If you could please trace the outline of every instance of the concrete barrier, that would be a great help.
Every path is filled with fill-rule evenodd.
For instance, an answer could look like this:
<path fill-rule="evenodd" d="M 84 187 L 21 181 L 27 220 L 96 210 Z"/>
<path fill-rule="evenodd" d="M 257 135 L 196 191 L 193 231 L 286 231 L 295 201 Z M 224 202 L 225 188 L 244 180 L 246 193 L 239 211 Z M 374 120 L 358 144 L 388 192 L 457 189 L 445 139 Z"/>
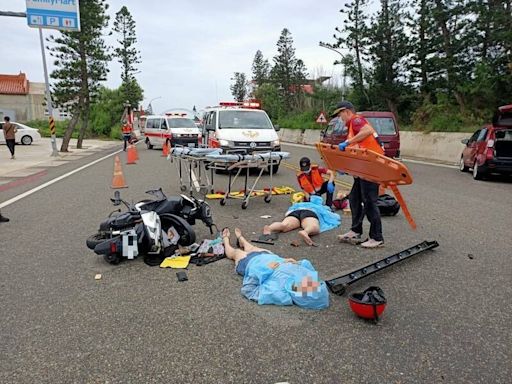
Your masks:
<path fill-rule="evenodd" d="M 405 157 L 415 157 L 456 164 L 459 160 L 464 146 L 460 140 L 471 137 L 471 133 L 446 133 L 436 132 L 424 134 L 420 132 L 400 131 L 401 149 L 401 154 Z M 305 130 L 303 134 L 301 129 L 290 129 L 282 128 L 279 132 L 280 139 L 284 142 L 312 145 L 320 140 L 320 130 Z"/>

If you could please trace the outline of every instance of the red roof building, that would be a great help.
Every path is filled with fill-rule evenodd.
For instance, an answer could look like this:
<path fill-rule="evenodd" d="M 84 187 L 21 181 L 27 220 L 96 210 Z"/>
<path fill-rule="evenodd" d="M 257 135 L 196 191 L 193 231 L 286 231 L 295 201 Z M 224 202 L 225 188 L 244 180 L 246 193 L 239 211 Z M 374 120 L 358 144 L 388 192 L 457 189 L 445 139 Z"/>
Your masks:
<path fill-rule="evenodd" d="M 12 75 L 0 74 L 0 94 L 7 95 L 27 95 L 29 92 L 29 82 L 25 74 L 21 72 L 17 75 Z"/>

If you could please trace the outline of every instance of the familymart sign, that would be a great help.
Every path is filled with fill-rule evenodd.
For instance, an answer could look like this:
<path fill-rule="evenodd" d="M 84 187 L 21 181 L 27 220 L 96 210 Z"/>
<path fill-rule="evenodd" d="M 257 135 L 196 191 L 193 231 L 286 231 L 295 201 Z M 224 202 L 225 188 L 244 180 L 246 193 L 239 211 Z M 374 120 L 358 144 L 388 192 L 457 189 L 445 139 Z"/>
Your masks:
<path fill-rule="evenodd" d="M 26 0 L 26 6 L 27 22 L 30 27 L 41 28 L 47 28 L 74 31 L 80 31 L 79 6 L 79 0 Z"/>

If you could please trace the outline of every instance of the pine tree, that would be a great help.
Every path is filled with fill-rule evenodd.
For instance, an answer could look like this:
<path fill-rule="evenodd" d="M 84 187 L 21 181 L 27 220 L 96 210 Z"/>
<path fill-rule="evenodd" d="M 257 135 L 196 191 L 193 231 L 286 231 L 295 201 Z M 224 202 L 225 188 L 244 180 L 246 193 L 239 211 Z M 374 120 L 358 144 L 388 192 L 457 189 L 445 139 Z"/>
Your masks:
<path fill-rule="evenodd" d="M 404 88 L 398 73 L 403 71 L 404 58 L 408 57 L 408 40 L 404 32 L 403 15 L 401 11 L 403 5 L 401 0 L 381 0 L 381 8 L 378 12 L 376 17 L 372 23 L 368 33 L 371 43 L 369 50 L 371 61 L 371 87 L 370 92 L 374 99 L 379 100 L 381 105 L 374 106 L 374 108 L 385 106 L 397 116 L 398 114 L 397 106 L 400 101 L 400 96 Z"/>
<path fill-rule="evenodd" d="M 65 131 L 60 151 L 67 153 L 70 139 L 79 119 L 81 119 L 82 123 L 76 148 L 80 148 L 87 129 L 92 99 L 97 95 L 101 81 L 105 81 L 108 71 L 107 64 L 110 59 L 107 47 L 103 39 L 103 30 L 108 24 L 109 17 L 105 14 L 108 7 L 105 0 L 91 0 L 80 2 L 80 20 L 81 28 L 80 32 L 61 32 L 60 36 L 50 36 L 49 41 L 55 44 L 50 50 L 50 54 L 55 58 L 54 65 L 58 68 L 52 72 L 54 96 L 57 105 L 67 108 L 72 111 L 72 117 Z"/>
<path fill-rule="evenodd" d="M 291 110 L 292 104 L 292 97 L 293 95 L 301 92 L 301 86 L 304 82 L 307 70 L 302 60 L 298 60 L 295 55 L 295 49 L 293 46 L 293 39 L 288 29 L 282 29 L 281 35 L 277 43 L 278 50 L 278 54 L 273 58 L 274 62 L 274 66 L 271 71 L 271 78 L 277 85 L 282 97 L 284 107 L 287 111 Z"/>
<path fill-rule="evenodd" d="M 262 52 L 259 50 L 256 51 L 252 65 L 252 80 L 259 86 L 265 83 L 269 79 L 270 69 L 270 64 L 267 59 L 264 59 Z"/>
<path fill-rule="evenodd" d="M 114 49 L 114 53 L 122 67 L 121 77 L 122 81 L 122 90 L 125 97 L 132 107 L 136 108 L 138 104 L 143 98 L 142 90 L 134 76 L 137 70 L 136 65 L 140 63 L 140 53 L 135 47 L 136 41 L 135 22 L 127 7 L 123 6 L 116 14 L 113 30 L 121 36 L 117 41 L 120 46 Z"/>
<path fill-rule="evenodd" d="M 248 93 L 248 84 L 245 73 L 235 72 L 233 77 L 234 83 L 230 87 L 233 96 L 236 101 L 241 102 L 245 100 Z"/>

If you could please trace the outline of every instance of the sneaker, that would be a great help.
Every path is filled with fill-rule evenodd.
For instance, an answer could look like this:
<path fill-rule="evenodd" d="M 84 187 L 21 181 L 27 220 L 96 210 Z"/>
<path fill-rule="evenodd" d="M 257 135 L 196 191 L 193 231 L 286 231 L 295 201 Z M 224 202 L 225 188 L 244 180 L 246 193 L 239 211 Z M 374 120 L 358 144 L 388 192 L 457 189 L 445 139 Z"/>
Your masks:
<path fill-rule="evenodd" d="M 369 249 L 377 248 L 385 246 L 384 245 L 384 241 L 378 241 L 370 238 L 361 244 L 361 247 Z"/>
<path fill-rule="evenodd" d="M 14 160 L 15 158 L 15 156 L 13 154 L 11 157 L 11 160 Z"/>
<path fill-rule="evenodd" d="M 11 219 L 7 219 L 9 218 L 2 216 L 0 213 L 0 222 L 9 222 L 10 220 Z"/>
<path fill-rule="evenodd" d="M 338 240 L 343 243 L 358 244 L 362 242 L 361 235 L 351 230 L 350 231 L 344 234 L 340 235 L 337 236 Z"/>

